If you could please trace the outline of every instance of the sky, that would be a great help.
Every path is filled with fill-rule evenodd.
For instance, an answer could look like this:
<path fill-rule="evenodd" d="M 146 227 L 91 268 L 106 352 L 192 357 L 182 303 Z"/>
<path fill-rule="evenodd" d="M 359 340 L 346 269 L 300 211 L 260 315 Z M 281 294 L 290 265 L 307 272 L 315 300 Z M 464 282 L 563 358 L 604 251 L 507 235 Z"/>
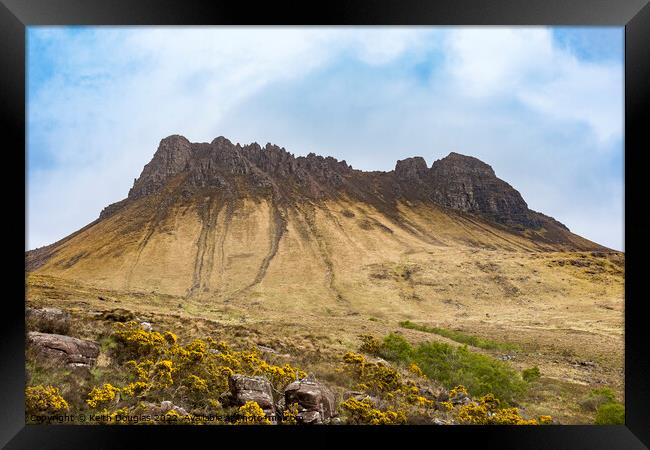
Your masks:
<path fill-rule="evenodd" d="M 624 135 L 624 27 L 104 27 L 27 27 L 27 143 L 26 250 L 51 244 L 95 220 L 105 206 L 124 198 L 163 137 L 179 133 L 193 142 L 209 142 L 219 135 L 240 143 L 278 144 L 297 156 L 313 153 L 345 160 L 356 169 L 391 171 L 399 159 L 421 155 L 429 165 L 452 152 L 475 156 L 493 167 L 497 175 L 519 191 L 531 209 L 553 216 L 577 234 L 614 249 L 624 250 Z"/>

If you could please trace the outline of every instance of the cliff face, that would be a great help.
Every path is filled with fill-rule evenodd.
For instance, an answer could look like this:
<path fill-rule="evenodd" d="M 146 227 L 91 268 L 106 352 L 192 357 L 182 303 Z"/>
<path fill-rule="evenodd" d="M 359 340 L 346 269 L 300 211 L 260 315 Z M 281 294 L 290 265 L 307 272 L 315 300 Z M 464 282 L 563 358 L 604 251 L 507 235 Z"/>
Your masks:
<path fill-rule="evenodd" d="M 304 199 L 338 198 L 343 195 L 365 201 L 382 204 L 388 208 L 401 200 L 418 200 L 454 210 L 478 215 L 485 219 L 521 229 L 526 228 L 539 229 L 544 224 L 544 217 L 530 210 L 520 194 L 507 183 L 498 178 L 490 166 L 475 158 L 454 153 L 433 163 L 430 168 L 421 156 L 397 161 L 394 171 L 365 173 L 354 169 L 345 162 L 311 153 L 305 157 L 296 157 L 283 148 L 268 144 L 263 148 L 255 143 L 244 146 L 234 144 L 224 137 L 218 137 L 210 143 L 191 143 L 183 136 L 173 135 L 162 140 L 151 162 L 146 165 L 130 191 L 127 199 L 105 208 L 101 217 L 111 214 L 131 201 L 160 191 L 173 179 L 177 178 L 184 196 L 189 197 L 203 189 L 216 189 L 231 197 L 254 196 L 273 196 L 288 202 Z"/>
<path fill-rule="evenodd" d="M 445 158 L 434 162 L 428 175 L 430 184 L 432 188 L 432 201 L 456 210 L 478 214 L 495 221 L 509 225 L 537 229 L 542 226 L 542 222 L 536 214 L 529 210 L 527 205 L 518 191 L 501 179 L 497 178 L 492 168 L 488 165 L 475 158 L 454 153 Z"/>

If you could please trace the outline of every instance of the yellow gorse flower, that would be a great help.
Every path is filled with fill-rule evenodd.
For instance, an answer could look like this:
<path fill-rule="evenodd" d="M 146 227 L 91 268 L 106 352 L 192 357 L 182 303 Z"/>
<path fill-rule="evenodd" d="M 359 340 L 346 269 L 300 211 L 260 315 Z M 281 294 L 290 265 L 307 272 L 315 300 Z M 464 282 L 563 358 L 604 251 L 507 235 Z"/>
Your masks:
<path fill-rule="evenodd" d="M 102 405 L 112 402 L 120 391 L 120 389 L 108 383 L 99 388 L 95 387 L 89 392 L 86 402 L 90 407 L 95 408 Z"/>
<path fill-rule="evenodd" d="M 67 402 L 62 396 L 58 388 L 51 386 L 45 386 L 40 385 L 36 386 L 27 387 L 25 391 L 26 403 L 26 413 L 37 414 L 41 413 L 52 414 L 62 413 L 68 410 L 69 406 Z"/>

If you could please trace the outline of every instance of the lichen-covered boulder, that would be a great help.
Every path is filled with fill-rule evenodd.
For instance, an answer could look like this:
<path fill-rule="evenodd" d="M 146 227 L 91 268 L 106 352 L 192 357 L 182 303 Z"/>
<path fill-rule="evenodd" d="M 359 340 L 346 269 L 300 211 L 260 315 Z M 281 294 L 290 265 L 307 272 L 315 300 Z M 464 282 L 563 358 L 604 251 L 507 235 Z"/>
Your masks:
<path fill-rule="evenodd" d="M 285 404 L 288 407 L 294 403 L 298 405 L 298 414 L 297 419 L 299 423 L 308 424 L 320 424 L 328 421 L 336 415 L 336 407 L 334 394 L 324 385 L 315 381 L 303 380 L 299 380 L 288 385 L 285 389 Z"/>
<path fill-rule="evenodd" d="M 57 308 L 46 308 L 38 309 L 27 307 L 25 310 L 26 325 L 27 329 L 46 333 L 67 334 L 70 327 L 70 315 L 69 313 Z"/>
<path fill-rule="evenodd" d="M 99 345 L 95 342 L 57 334 L 52 334 L 30 331 L 27 335 L 27 344 L 28 348 L 35 352 L 37 356 L 44 358 L 48 361 L 62 366 L 91 368 L 95 365 L 99 352 Z"/>
<path fill-rule="evenodd" d="M 271 383 L 266 378 L 259 376 L 247 376 L 235 374 L 229 377 L 229 385 L 231 402 L 240 407 L 250 401 L 256 402 L 264 411 L 268 417 L 275 417 L 275 407 L 273 399 Z"/>

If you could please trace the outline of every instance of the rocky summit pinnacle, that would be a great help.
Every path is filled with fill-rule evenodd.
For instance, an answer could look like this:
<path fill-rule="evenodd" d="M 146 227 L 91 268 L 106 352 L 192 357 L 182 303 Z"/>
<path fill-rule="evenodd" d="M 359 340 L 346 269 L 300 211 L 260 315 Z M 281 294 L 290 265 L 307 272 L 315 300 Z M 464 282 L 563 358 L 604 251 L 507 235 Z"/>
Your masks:
<path fill-rule="evenodd" d="M 513 227 L 539 229 L 546 218 L 530 210 L 520 194 L 506 182 L 498 178 L 491 167 L 478 159 L 453 152 L 446 157 L 436 161 L 429 168 L 423 157 L 417 156 L 398 161 L 393 172 L 365 172 L 354 169 L 344 161 L 311 153 L 306 156 L 295 156 L 283 148 L 268 143 L 263 147 L 256 143 L 241 146 L 220 135 L 209 143 L 192 143 L 179 134 L 162 139 L 151 161 L 147 164 L 129 192 L 127 199 L 104 209 L 100 218 L 111 214 L 130 201 L 144 197 L 174 186 L 174 192 L 188 198 L 206 189 L 220 190 L 227 197 L 269 196 L 283 202 L 346 196 L 382 205 L 384 209 L 394 208 L 396 202 L 403 200 L 430 202 L 444 208 L 478 215 L 485 219 Z"/>

